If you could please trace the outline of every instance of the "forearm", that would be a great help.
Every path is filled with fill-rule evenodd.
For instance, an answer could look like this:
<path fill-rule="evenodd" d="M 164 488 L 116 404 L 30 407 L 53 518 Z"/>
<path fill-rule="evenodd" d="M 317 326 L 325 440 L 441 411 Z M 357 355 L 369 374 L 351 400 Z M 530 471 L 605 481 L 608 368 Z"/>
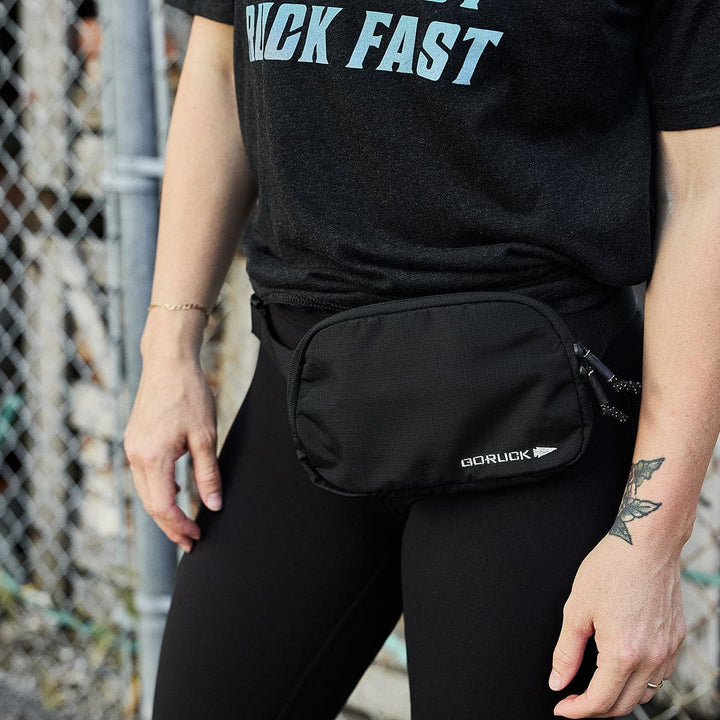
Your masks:
<path fill-rule="evenodd" d="M 717 193 L 711 189 L 677 193 L 666 208 L 654 270 L 646 295 L 642 403 L 634 460 L 664 458 L 661 465 L 636 492 L 636 498 L 662 504 L 646 516 L 626 523 L 634 543 L 678 553 L 691 532 L 700 490 L 720 428 L 720 247 L 720 204 Z"/>
<path fill-rule="evenodd" d="M 231 30 L 213 22 L 209 33 L 207 22 L 198 30 L 194 26 L 175 103 L 169 132 L 161 197 L 158 239 L 152 293 L 153 303 L 199 303 L 209 308 L 214 303 L 237 247 L 242 228 L 254 200 L 255 191 L 245 152 L 237 115 L 232 67 L 210 46 L 219 40 L 231 48 Z M 154 311 L 149 313 L 142 342 L 143 355 L 196 353 L 200 347 L 205 318 L 198 312 L 170 312 Z"/>

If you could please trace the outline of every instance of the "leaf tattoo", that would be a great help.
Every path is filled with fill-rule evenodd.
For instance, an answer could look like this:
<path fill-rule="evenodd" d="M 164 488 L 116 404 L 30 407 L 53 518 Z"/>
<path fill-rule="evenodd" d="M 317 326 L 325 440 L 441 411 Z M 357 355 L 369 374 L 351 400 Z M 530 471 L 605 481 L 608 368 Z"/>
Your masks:
<path fill-rule="evenodd" d="M 652 460 L 639 460 L 632 466 L 631 473 L 631 477 L 634 476 L 636 487 L 637 489 L 645 480 L 649 480 L 653 473 L 662 465 L 664 458 L 657 458 Z"/>
<path fill-rule="evenodd" d="M 627 524 L 634 520 L 648 515 L 658 509 L 663 504 L 644 499 L 638 499 L 637 490 L 643 483 L 651 478 L 653 474 L 662 464 L 665 458 L 657 458 L 652 460 L 639 460 L 632 465 L 629 475 L 625 491 L 618 514 L 609 533 L 622 539 L 632 545 L 632 538 Z"/>

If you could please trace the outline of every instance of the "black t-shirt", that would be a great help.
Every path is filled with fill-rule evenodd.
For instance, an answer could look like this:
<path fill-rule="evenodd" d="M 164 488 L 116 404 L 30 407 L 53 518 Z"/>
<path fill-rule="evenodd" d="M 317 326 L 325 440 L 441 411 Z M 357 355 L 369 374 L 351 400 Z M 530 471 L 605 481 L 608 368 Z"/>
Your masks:
<path fill-rule="evenodd" d="M 651 275 L 653 239 L 653 138 L 656 131 L 720 125 L 720 0 L 335 0 L 327 5 L 237 0 L 168 0 L 175 6 L 235 26 L 235 72 L 240 123 L 260 194 L 242 237 L 254 290 L 265 300 L 292 304 L 343 307 L 406 296 L 469 290 L 517 290 L 572 310 L 591 303 L 611 287 L 639 283 Z"/>

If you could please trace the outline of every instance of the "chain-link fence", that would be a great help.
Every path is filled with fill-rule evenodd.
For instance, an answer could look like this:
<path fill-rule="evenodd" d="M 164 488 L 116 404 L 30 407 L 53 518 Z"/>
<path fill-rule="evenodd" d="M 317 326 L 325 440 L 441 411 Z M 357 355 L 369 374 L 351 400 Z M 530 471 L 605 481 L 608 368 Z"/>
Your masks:
<path fill-rule="evenodd" d="M 122 215 L 115 206 L 120 187 L 139 178 L 156 182 L 157 165 L 136 163 L 130 178 L 112 147 L 116 121 L 109 84 L 123 69 L 106 50 L 124 8 L 120 0 L 106 0 L 99 6 L 85 0 L 5 0 L 0 7 L 0 275 L 0 641 L 0 718 L 9 711 L 3 696 L 9 684 L 29 691 L 57 714 L 78 718 L 133 718 L 139 714 L 138 649 L 135 558 L 131 557 L 136 531 L 131 510 L 131 489 L 120 440 L 128 405 L 123 320 L 127 307 L 121 292 Z M 715 463 L 704 489 L 695 533 L 685 552 L 685 599 L 690 631 L 679 670 L 658 696 L 657 708 L 636 711 L 637 718 L 717 718 L 720 651 L 720 467 Z M 226 429 L 252 369 L 253 346 L 248 344 L 244 313 L 215 318 L 203 360 L 219 393 L 220 425 Z M 409 718 L 401 624 L 352 696 L 346 711 L 347 717 Z M 169 99 L 178 75 L 189 25 L 186 16 L 152 1 L 147 19 L 155 39 L 152 61 L 157 133 L 164 138 Z M 238 265 L 224 289 L 225 306 L 246 305 L 247 281 Z M 245 369 L 238 377 L 238 357 Z"/>
<path fill-rule="evenodd" d="M 0 529 L 0 671 L 18 678 L 33 678 L 35 690 L 47 707 L 75 708 L 80 715 L 122 717 L 132 702 L 132 583 L 128 555 L 127 498 L 120 441 L 122 384 L 119 323 L 119 291 L 114 248 L 105 239 L 102 185 L 103 151 L 101 112 L 100 34 L 92 2 L 12 2 L 1 4 L 0 177 L 3 198 L 0 231 L 2 287 L 0 305 Z"/>

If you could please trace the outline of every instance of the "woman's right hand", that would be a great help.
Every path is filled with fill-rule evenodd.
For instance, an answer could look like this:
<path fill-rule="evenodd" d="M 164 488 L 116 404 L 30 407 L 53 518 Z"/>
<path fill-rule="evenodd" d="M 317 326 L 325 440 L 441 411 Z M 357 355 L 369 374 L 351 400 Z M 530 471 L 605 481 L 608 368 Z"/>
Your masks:
<path fill-rule="evenodd" d="M 234 26 L 195 15 L 169 127 L 162 184 L 157 243 L 151 301 L 161 303 L 199 303 L 211 308 L 237 249 L 245 221 L 255 203 L 257 191 L 242 137 L 235 95 L 233 51 Z M 143 359 L 143 374 L 125 434 L 125 446 L 137 491 L 145 507 L 168 537 L 188 551 L 199 536 L 199 527 L 180 510 L 175 501 L 174 462 L 188 450 L 192 456 L 194 476 L 202 502 L 212 510 L 220 509 L 221 491 L 216 455 L 216 429 L 214 399 L 198 361 L 206 317 L 197 311 L 177 312 L 156 309 L 148 314 L 140 348 Z"/>
<path fill-rule="evenodd" d="M 175 461 L 187 451 L 191 454 L 195 481 L 201 500 L 210 510 L 219 510 L 222 505 L 220 476 L 216 457 L 217 437 L 214 397 L 196 357 L 145 357 L 139 387 L 124 436 L 124 445 L 137 491 L 145 509 L 169 538 L 189 553 L 194 540 L 200 539 L 200 529 L 177 505 L 176 496 L 180 488 L 175 482 Z"/>

